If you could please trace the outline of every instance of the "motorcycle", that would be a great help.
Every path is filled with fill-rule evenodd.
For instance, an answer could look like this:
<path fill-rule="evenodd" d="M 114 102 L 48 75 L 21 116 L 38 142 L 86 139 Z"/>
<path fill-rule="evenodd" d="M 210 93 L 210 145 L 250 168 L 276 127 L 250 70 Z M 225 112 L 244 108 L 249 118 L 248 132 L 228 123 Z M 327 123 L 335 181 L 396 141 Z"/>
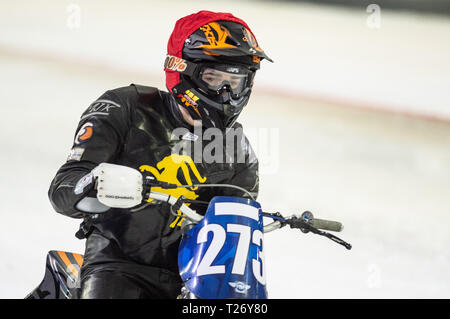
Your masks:
<path fill-rule="evenodd" d="M 148 175 L 144 182 L 145 204 L 131 211 L 138 211 L 149 205 L 148 200 L 170 203 L 171 213 L 177 216 L 181 213 L 184 218 L 181 225 L 182 238 L 179 246 L 178 259 L 179 272 L 183 285 L 178 299 L 264 299 L 268 298 L 264 260 L 264 234 L 288 226 L 293 229 L 299 229 L 304 233 L 311 233 L 326 237 L 350 250 L 352 245 L 324 230 L 339 232 L 344 228 L 339 222 L 314 218 L 312 212 L 306 211 L 300 216 L 283 217 L 280 213 L 265 213 L 258 202 L 244 189 L 234 185 L 216 184 L 177 185 L 159 181 Z M 80 270 L 83 263 L 83 255 L 62 251 L 49 251 L 47 255 L 45 276 L 42 282 L 24 299 L 76 299 L 80 280 Z M 209 203 L 201 201 L 188 199 L 182 196 L 177 198 L 165 193 L 151 191 L 154 186 L 167 189 L 181 187 L 228 187 L 237 188 L 248 194 L 249 198 L 222 196 L 216 196 Z M 203 216 L 189 207 L 189 202 L 207 206 L 206 212 Z M 263 218 L 268 218 L 273 221 L 264 225 Z"/>

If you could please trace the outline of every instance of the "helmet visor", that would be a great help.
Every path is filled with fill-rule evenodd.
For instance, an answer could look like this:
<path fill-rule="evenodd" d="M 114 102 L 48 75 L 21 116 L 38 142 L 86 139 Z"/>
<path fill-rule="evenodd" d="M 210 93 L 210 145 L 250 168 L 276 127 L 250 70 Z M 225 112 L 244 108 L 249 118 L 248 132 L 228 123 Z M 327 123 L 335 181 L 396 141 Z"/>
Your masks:
<path fill-rule="evenodd" d="M 220 94 L 225 91 L 228 91 L 237 96 L 244 92 L 246 88 L 250 85 L 252 78 L 252 71 L 246 68 L 229 65 L 206 65 L 201 68 L 199 76 L 201 82 L 211 91 L 217 94 Z"/>

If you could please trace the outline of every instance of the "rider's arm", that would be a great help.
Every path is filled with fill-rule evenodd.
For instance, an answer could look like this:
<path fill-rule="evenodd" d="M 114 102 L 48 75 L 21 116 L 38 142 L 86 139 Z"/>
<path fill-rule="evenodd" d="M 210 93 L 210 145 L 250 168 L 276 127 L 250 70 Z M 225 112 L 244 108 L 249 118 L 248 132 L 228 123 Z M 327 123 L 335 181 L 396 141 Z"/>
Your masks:
<path fill-rule="evenodd" d="M 121 151 L 129 126 L 129 111 L 117 94 L 112 91 L 108 91 L 91 104 L 81 117 L 75 136 L 72 149 L 66 163 L 62 165 L 51 183 L 48 193 L 51 204 L 58 213 L 77 218 L 83 217 L 85 212 L 92 213 L 105 211 L 109 209 L 97 201 L 93 188 L 95 180 L 90 172 L 101 163 L 106 162 L 113 163 L 116 157 Z"/>

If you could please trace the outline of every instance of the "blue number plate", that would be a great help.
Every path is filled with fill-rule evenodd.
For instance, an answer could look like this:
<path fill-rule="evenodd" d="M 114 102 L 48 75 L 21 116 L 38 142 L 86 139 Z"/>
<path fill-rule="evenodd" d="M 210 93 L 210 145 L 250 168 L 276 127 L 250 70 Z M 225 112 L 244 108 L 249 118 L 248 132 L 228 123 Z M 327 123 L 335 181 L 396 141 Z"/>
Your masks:
<path fill-rule="evenodd" d="M 181 241 L 178 260 L 181 277 L 188 289 L 199 298 L 217 298 L 221 299 L 230 298 L 240 298 L 263 299 L 267 298 L 263 248 L 263 225 L 261 208 L 258 202 L 236 197 L 224 197 L 220 196 L 214 198 L 210 203 L 204 218 L 201 222 L 186 233 Z"/>

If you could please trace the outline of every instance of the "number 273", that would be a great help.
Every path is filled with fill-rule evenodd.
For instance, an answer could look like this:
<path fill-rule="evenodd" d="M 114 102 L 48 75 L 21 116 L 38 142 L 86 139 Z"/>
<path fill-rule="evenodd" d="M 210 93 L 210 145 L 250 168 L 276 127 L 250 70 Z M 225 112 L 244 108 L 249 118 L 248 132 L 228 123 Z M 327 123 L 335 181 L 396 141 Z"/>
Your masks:
<path fill-rule="evenodd" d="M 211 265 L 225 244 L 227 233 L 238 233 L 239 237 L 232 269 L 231 273 L 240 275 L 244 274 L 247 262 L 250 244 L 250 240 L 254 244 L 261 248 L 258 252 L 259 260 L 252 258 L 252 270 L 255 277 L 261 285 L 265 285 L 264 256 L 262 248 L 263 234 L 259 229 L 254 230 L 251 237 L 251 227 L 239 224 L 227 224 L 227 229 L 218 224 L 206 224 L 199 232 L 197 238 L 197 244 L 201 244 L 207 242 L 209 232 L 213 232 L 213 237 L 211 243 L 208 248 L 198 266 L 197 271 L 198 276 L 213 274 L 221 274 L 225 273 L 225 265 Z"/>

